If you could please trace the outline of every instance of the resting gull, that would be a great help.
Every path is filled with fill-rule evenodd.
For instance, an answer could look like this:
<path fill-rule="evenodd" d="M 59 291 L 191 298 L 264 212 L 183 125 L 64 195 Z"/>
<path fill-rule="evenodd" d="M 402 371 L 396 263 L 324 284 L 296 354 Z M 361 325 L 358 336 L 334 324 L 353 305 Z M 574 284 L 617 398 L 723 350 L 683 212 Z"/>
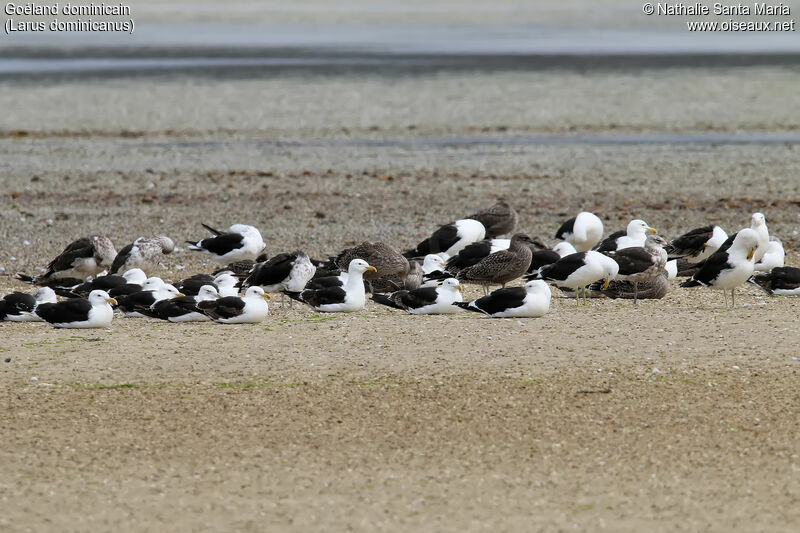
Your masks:
<path fill-rule="evenodd" d="M 139 237 L 132 243 L 121 249 L 115 258 L 108 273 L 111 274 L 117 274 L 135 268 L 139 268 L 149 274 L 159 263 L 162 255 L 168 254 L 172 253 L 175 247 L 174 242 L 169 237 L 163 236 L 152 238 Z"/>
<path fill-rule="evenodd" d="M 20 292 L 15 292 L 4 296 L 0 303 L 0 320 L 5 321 L 18 322 L 41 321 L 40 317 L 34 313 L 38 305 L 46 303 L 57 303 L 56 293 L 50 287 L 41 287 L 33 295 Z"/>
<path fill-rule="evenodd" d="M 198 302 L 217 300 L 220 296 L 216 288 L 211 285 L 204 285 L 199 290 L 197 296 L 183 296 L 161 300 L 154 303 L 149 311 L 144 313 L 148 316 L 177 323 L 180 322 L 188 322 L 205 321 L 209 320 L 208 316 L 201 311 L 197 306 Z"/>
<path fill-rule="evenodd" d="M 691 278 L 680 285 L 682 287 L 704 286 L 722 289 L 725 296 L 725 304 L 727 308 L 727 289 L 731 290 L 731 307 L 735 306 L 735 288 L 745 282 L 753 274 L 754 258 L 754 253 L 759 244 L 759 235 L 755 230 L 747 228 L 738 232 L 729 248 L 719 250 L 706 259 L 698 271 Z"/>
<path fill-rule="evenodd" d="M 724 230 L 718 225 L 709 225 L 696 228 L 671 241 L 667 247 L 665 248 L 670 259 L 684 258 L 691 263 L 696 263 L 710 257 L 726 240 L 728 236 Z"/>
<path fill-rule="evenodd" d="M 782 243 L 778 237 L 771 236 L 768 244 L 766 253 L 762 256 L 761 260 L 754 265 L 754 270 L 757 272 L 764 272 L 769 271 L 777 267 L 784 267 L 785 253 Z"/>
<path fill-rule="evenodd" d="M 498 236 L 511 233 L 516 229 L 518 218 L 517 212 L 504 200 L 500 200 L 495 205 L 466 217 L 468 219 L 473 219 L 478 221 L 485 227 L 485 238 L 492 239 Z"/>
<path fill-rule="evenodd" d="M 80 284 L 67 288 L 56 288 L 55 290 L 59 295 L 67 297 L 80 297 L 85 298 L 93 290 L 106 290 L 112 297 L 116 296 L 110 292 L 126 285 L 141 285 L 147 278 L 146 274 L 140 268 L 133 268 L 126 271 L 121 275 L 105 275 L 90 279 Z"/>
<path fill-rule="evenodd" d="M 371 299 L 380 304 L 406 311 L 411 314 L 446 314 L 458 312 L 459 308 L 453 305 L 457 302 L 462 302 L 461 286 L 456 278 L 448 278 L 442 282 L 441 286 L 397 291 L 388 295 L 374 294 Z"/>
<path fill-rule="evenodd" d="M 255 260 L 266 246 L 259 231 L 253 226 L 242 224 L 234 224 L 225 232 L 218 231 L 205 224 L 201 225 L 215 236 L 194 242 L 187 241 L 190 250 L 199 251 L 210 254 L 215 262 L 222 264 L 245 260 Z"/>
<path fill-rule="evenodd" d="M 545 315 L 549 310 L 551 298 L 551 291 L 547 283 L 541 280 L 528 281 L 523 287 L 516 287 L 502 288 L 494 291 L 487 295 L 468 303 L 456 303 L 457 306 L 470 311 L 481 312 L 492 318 L 531 317 L 539 317 Z"/>
<path fill-rule="evenodd" d="M 110 304 L 116 304 L 116 300 L 105 291 L 95 290 L 89 294 L 88 299 L 74 298 L 55 303 L 46 303 L 38 305 L 35 312 L 38 316 L 51 325 L 58 328 L 108 328 L 111 324 L 114 312 Z"/>
<path fill-rule="evenodd" d="M 161 283 L 160 286 L 156 280 L 161 281 L 157 278 L 149 278 L 143 285 L 143 290 L 132 294 L 121 296 L 117 299 L 118 303 L 118 308 L 126 317 L 133 318 L 146 317 L 154 303 L 166 299 L 183 296 L 186 296 L 177 290 L 177 288 L 170 284 Z"/>
<path fill-rule="evenodd" d="M 242 283 L 242 287 L 246 289 L 251 286 L 260 286 L 268 293 L 274 293 L 283 291 L 294 292 L 300 292 L 313 277 L 316 269 L 306 253 L 298 250 L 290 253 L 280 253 L 264 262 L 256 263 L 248 276 Z M 283 307 L 283 296 L 282 292 L 281 306 Z"/>
<path fill-rule="evenodd" d="M 751 277 L 748 281 L 760 288 L 770 295 L 800 295 L 800 268 L 794 267 L 777 267 L 768 272 L 757 274 Z"/>
<path fill-rule="evenodd" d="M 342 286 L 329 286 L 316 289 L 308 288 L 298 294 L 287 292 L 287 295 L 304 303 L 321 312 L 344 312 L 357 311 L 364 308 L 366 301 L 366 297 L 363 277 L 365 272 L 376 272 L 375 268 L 362 259 L 353 259 L 349 265 L 346 280 Z"/>
<path fill-rule="evenodd" d="M 83 281 L 88 277 L 96 275 L 111 266 L 117 253 L 112 241 L 108 237 L 97 235 L 91 235 L 72 242 L 55 258 L 49 263 L 44 273 L 33 278 L 20 273 L 16 277 L 25 282 L 43 285 L 56 280 L 67 278 L 73 278 Z"/>
<path fill-rule="evenodd" d="M 216 323 L 233 324 L 258 323 L 262 322 L 267 318 L 269 310 L 267 300 L 271 298 L 260 286 L 250 286 L 243 297 L 231 296 L 197 302 L 197 307 Z"/>

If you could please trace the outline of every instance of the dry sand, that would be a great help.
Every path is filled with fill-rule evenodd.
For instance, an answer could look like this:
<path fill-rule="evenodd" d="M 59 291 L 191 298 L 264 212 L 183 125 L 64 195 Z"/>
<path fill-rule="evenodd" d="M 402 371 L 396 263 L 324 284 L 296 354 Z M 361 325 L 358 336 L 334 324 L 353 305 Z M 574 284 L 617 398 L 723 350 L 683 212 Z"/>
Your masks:
<path fill-rule="evenodd" d="M 798 302 L 790 298 L 768 298 L 753 288 L 740 289 L 735 310 L 723 310 L 721 293 L 674 288 L 663 301 L 594 301 L 580 309 L 569 299 L 554 299 L 551 313 L 539 320 L 491 320 L 472 315 L 414 317 L 369 305 L 363 313 L 330 316 L 274 307 L 267 323 L 252 326 L 178 325 L 118 318 L 110 331 L 64 331 L 37 324 L 0 324 L 0 397 L 4 410 L 0 447 L 0 526 L 7 531 L 149 530 L 423 530 L 794 531 L 800 522 L 797 430 L 800 412 Z M 668 71 L 640 76 L 642 86 L 668 104 L 653 106 L 635 80 L 617 84 L 617 74 L 462 74 L 396 79 L 291 78 L 272 82 L 143 80 L 41 85 L 6 82 L 0 101 L 30 102 L 3 116 L 0 162 L 4 187 L 0 209 L 0 267 L 31 272 L 73 238 L 103 228 L 120 246 L 141 234 L 165 232 L 179 239 L 201 236 L 200 221 L 223 226 L 243 219 L 261 227 L 271 253 L 300 247 L 318 256 L 367 238 L 409 246 L 438 225 L 506 196 L 520 210 L 522 230 L 549 239 L 560 222 L 583 207 L 600 213 L 614 230 L 639 215 L 670 237 L 710 220 L 732 230 L 747 224 L 752 211 L 762 211 L 790 251 L 787 261 L 797 266 L 800 155 L 795 144 L 408 144 L 404 139 L 522 133 L 791 132 L 798 127 L 796 108 L 769 95 L 796 95 L 796 72 L 745 69 L 704 73 Z M 183 250 L 168 258 L 165 278 L 210 269 L 211 265 Z M 731 105 L 713 111 L 689 106 L 685 86 L 700 94 L 717 93 Z M 493 117 L 480 97 L 489 86 L 510 97 Z M 264 104 L 250 122 L 243 110 L 262 92 Z M 51 102 L 58 94 L 67 95 L 78 118 Z M 25 287 L 0 276 L 2 291 Z M 564 86 L 563 101 L 544 89 Z M 533 90 L 552 99 L 537 107 Z M 423 107 L 400 112 L 412 99 Z"/>

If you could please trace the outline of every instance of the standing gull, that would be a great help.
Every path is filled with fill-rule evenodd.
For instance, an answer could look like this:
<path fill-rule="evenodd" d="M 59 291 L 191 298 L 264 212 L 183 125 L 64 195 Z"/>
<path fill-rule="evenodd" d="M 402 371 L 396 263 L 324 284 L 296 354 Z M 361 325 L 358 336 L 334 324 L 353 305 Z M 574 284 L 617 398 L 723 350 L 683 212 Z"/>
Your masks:
<path fill-rule="evenodd" d="M 512 287 L 498 289 L 487 295 L 468 303 L 456 303 L 457 306 L 470 311 L 481 312 L 492 318 L 531 317 L 539 317 L 545 315 L 549 310 L 551 298 L 551 291 L 547 283 L 541 280 L 533 280 L 526 283 L 524 287 Z"/>
<path fill-rule="evenodd" d="M 259 231 L 253 226 L 242 224 L 234 224 L 225 232 L 218 231 L 203 223 L 202 225 L 215 236 L 195 242 L 187 241 L 190 250 L 199 251 L 210 254 L 215 262 L 222 264 L 245 260 L 254 260 L 266 246 Z"/>
<path fill-rule="evenodd" d="M 422 257 L 428 254 L 444 252 L 449 257 L 454 256 L 468 245 L 484 239 L 486 234 L 486 230 L 482 223 L 472 219 L 461 219 L 453 223 L 444 225 L 439 228 L 429 237 L 419 243 L 415 248 L 404 253 L 407 258 Z"/>
<path fill-rule="evenodd" d="M 755 230 L 747 228 L 738 232 L 730 247 L 726 250 L 720 249 L 707 259 L 696 273 L 686 282 L 681 283 L 680 287 L 688 287 L 703 286 L 722 289 L 725 297 L 725 304 L 727 308 L 727 289 L 731 290 L 731 307 L 735 306 L 735 289 L 749 278 L 753 272 L 755 251 L 759 244 L 759 235 Z"/>
<path fill-rule="evenodd" d="M 484 285 L 484 290 L 488 284 L 498 284 L 503 286 L 507 283 L 522 276 L 526 273 L 531 262 L 532 252 L 529 246 L 531 239 L 526 235 L 517 233 L 513 236 L 508 249 L 492 253 L 474 265 L 459 271 L 456 277 L 461 281 Z"/>
<path fill-rule="evenodd" d="M 562 224 L 555 234 L 555 238 L 564 240 L 573 245 L 578 252 L 586 251 L 592 249 L 602 238 L 604 228 L 601 219 L 591 212 L 584 211 Z"/>
<path fill-rule="evenodd" d="M 568 255 L 549 265 L 543 267 L 529 276 L 529 279 L 542 279 L 553 281 L 560 287 L 565 287 L 575 290 L 577 303 L 581 292 L 583 290 L 584 302 L 586 299 L 586 287 L 596 281 L 604 279 L 603 289 L 607 287 L 610 280 L 615 279 L 620 266 L 612 259 L 601 253 L 591 250 Z"/>
<path fill-rule="evenodd" d="M 614 251 L 630 247 L 643 247 L 648 233 L 657 233 L 657 230 L 651 227 L 642 220 L 636 219 L 629 223 L 625 232 L 618 231 L 612 234 L 595 247 L 595 251 L 602 252 Z"/>

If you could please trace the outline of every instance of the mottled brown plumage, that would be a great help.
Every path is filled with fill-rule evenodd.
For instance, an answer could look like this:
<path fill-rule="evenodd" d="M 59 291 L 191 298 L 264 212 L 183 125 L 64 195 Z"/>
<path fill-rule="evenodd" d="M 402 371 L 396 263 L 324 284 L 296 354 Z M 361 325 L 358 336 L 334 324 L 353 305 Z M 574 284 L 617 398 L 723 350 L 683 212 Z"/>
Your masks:
<path fill-rule="evenodd" d="M 409 262 L 401 253 L 389 245 L 382 242 L 372 242 L 366 241 L 351 248 L 344 250 L 338 254 L 335 262 L 340 269 L 346 270 L 353 259 L 362 259 L 375 268 L 376 272 L 367 271 L 364 275 L 364 279 L 371 280 L 393 275 L 406 275 L 409 270 Z"/>
<path fill-rule="evenodd" d="M 474 265 L 460 271 L 456 277 L 461 281 L 475 283 L 484 285 L 495 284 L 503 285 L 524 275 L 531 263 L 532 253 L 530 246 L 531 239 L 525 234 L 516 234 L 512 237 L 509 249 L 499 251 L 489 255 Z"/>
<path fill-rule="evenodd" d="M 518 214 L 506 201 L 500 200 L 494 205 L 471 215 L 468 218 L 476 220 L 482 223 L 486 230 L 485 238 L 490 239 L 513 232 L 516 228 L 518 220 Z"/>

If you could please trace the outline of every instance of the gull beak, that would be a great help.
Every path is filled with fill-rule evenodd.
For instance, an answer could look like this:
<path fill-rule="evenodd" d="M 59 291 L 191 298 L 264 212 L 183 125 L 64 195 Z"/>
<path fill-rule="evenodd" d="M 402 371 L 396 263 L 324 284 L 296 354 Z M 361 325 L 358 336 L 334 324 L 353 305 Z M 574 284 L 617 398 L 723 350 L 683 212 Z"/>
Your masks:
<path fill-rule="evenodd" d="M 183 297 L 186 295 L 183 293 L 179 293 L 181 292 L 177 293 L 177 297 Z"/>
<path fill-rule="evenodd" d="M 702 248 L 706 248 L 710 246 L 706 243 L 703 243 L 702 246 Z"/>
<path fill-rule="evenodd" d="M 648 227 L 646 231 L 649 233 L 655 234 L 657 233 L 657 229 L 650 227 Z"/>
<path fill-rule="evenodd" d="M 266 300 L 270 300 L 271 298 L 271 296 L 270 295 L 265 293 L 261 296 Z"/>
<path fill-rule="evenodd" d="M 460 292 L 463 293 L 463 289 L 461 285 L 458 285 L 454 287 Z"/>
<path fill-rule="evenodd" d="M 747 256 L 747 260 L 750 261 L 753 259 L 755 250 L 753 247 L 749 252 Z"/>
<path fill-rule="evenodd" d="M 608 288 L 610 281 L 609 277 L 608 279 L 607 277 L 602 286 L 602 290 L 606 290 Z"/>
<path fill-rule="evenodd" d="M 114 298 L 109 298 L 105 300 L 112 305 L 118 305 L 118 303 L 116 299 Z"/>
<path fill-rule="evenodd" d="M 759 220 L 755 220 L 755 225 L 757 226 L 759 226 L 763 223 Z"/>
<path fill-rule="evenodd" d="M 372 266 L 368 266 L 366 269 L 366 271 L 375 272 L 377 272 L 377 270 L 376 268 Z"/>

